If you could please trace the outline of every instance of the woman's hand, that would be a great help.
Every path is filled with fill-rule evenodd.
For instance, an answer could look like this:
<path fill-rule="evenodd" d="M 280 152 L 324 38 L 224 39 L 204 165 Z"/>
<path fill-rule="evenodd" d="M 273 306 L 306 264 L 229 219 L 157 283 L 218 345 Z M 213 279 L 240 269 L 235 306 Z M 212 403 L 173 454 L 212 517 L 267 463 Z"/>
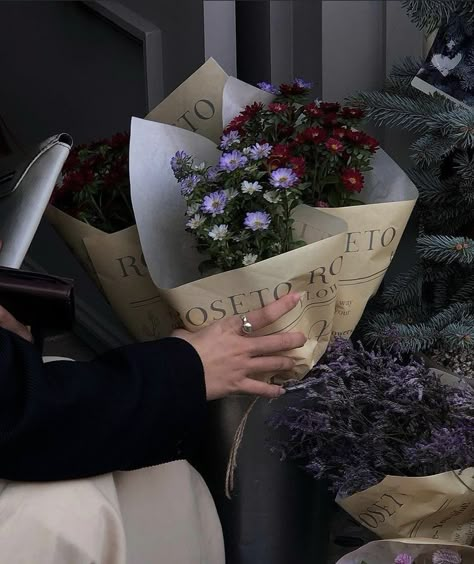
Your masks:
<path fill-rule="evenodd" d="M 284 333 L 268 336 L 256 337 L 244 336 L 242 332 L 242 320 L 238 315 L 215 323 L 194 333 L 183 330 L 174 331 L 173 335 L 189 342 L 196 350 L 200 356 L 204 367 L 205 379 L 208 400 L 220 398 L 232 393 L 246 393 L 274 398 L 285 392 L 281 386 L 273 385 L 252 378 L 294 369 L 295 362 L 291 357 L 277 354 L 301 347 L 306 343 L 306 337 L 301 333 Z M 295 307 L 301 298 L 298 294 L 292 293 L 261 309 L 245 314 L 255 331 L 262 329 L 276 321 Z"/>
<path fill-rule="evenodd" d="M 28 328 L 19 322 L 4 308 L 0 305 L 0 327 L 11 332 L 16 334 L 26 340 L 32 342 L 33 338 Z"/>

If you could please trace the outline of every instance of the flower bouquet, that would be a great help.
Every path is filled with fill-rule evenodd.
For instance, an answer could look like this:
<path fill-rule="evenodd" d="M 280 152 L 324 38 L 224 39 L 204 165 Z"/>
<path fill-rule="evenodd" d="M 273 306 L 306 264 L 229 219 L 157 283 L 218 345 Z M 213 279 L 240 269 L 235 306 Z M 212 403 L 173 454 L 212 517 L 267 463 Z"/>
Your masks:
<path fill-rule="evenodd" d="M 300 395 L 292 405 L 277 412 L 270 422 L 271 427 L 283 430 L 286 436 L 273 447 L 280 454 L 296 461 L 317 479 L 326 478 L 337 497 L 337 503 L 359 522 L 382 538 L 422 537 L 470 545 L 474 537 L 474 389 L 462 382 L 446 385 L 439 374 L 431 372 L 425 365 L 413 359 L 407 363 L 391 353 L 369 352 L 344 340 L 336 340 L 329 349 L 323 362 L 316 366 L 304 382 Z"/>
<path fill-rule="evenodd" d="M 131 203 L 128 167 L 129 133 L 118 133 L 111 138 L 73 148 L 63 168 L 60 180 L 54 191 L 47 213 L 47 217 L 89 273 L 101 287 L 112 306 L 132 335 L 139 340 L 150 340 L 167 334 L 169 330 L 168 314 L 148 273 L 142 254 Z"/>
<path fill-rule="evenodd" d="M 474 560 L 474 547 L 466 546 L 457 546 L 450 543 L 435 543 L 431 540 L 418 539 L 414 540 L 406 539 L 379 541 L 372 542 L 340 559 L 336 564 L 471 564 Z"/>

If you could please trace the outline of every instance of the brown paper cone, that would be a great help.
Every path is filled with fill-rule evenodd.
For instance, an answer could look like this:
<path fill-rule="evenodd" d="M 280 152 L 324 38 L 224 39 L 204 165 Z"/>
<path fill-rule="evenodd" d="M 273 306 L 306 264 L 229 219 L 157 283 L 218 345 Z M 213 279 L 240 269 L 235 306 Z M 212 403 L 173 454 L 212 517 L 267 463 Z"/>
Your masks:
<path fill-rule="evenodd" d="M 419 537 L 470 545 L 474 537 L 474 467 L 461 471 L 455 471 L 424 477 L 406 477 L 388 476 L 378 484 L 366 490 L 345 498 L 337 499 L 338 504 L 359 522 L 384 539 L 397 538 L 415 538 Z"/>

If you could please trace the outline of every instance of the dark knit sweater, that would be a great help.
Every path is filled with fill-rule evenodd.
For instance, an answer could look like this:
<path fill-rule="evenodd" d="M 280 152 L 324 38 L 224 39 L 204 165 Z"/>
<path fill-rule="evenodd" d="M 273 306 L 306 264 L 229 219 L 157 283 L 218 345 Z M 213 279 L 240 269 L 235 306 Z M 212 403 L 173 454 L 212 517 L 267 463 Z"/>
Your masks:
<path fill-rule="evenodd" d="M 75 362 L 61 361 L 44 364 L 37 347 L 0 328 L 0 478 L 33 481 L 73 479 L 120 470 L 131 470 L 187 457 L 199 439 L 206 412 L 206 395 L 202 363 L 195 349 L 184 340 L 173 338 L 123 347 L 108 353 L 91 362 Z"/>

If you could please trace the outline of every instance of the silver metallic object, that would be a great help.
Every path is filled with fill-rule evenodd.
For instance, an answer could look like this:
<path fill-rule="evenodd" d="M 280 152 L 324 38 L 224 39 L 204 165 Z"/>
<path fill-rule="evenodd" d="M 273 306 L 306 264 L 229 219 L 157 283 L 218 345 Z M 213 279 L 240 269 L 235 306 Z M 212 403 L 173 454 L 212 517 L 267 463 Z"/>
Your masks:
<path fill-rule="evenodd" d="M 242 332 L 246 335 L 250 335 L 253 331 L 253 327 L 251 323 L 250 323 L 245 315 L 241 315 L 242 325 Z"/>

